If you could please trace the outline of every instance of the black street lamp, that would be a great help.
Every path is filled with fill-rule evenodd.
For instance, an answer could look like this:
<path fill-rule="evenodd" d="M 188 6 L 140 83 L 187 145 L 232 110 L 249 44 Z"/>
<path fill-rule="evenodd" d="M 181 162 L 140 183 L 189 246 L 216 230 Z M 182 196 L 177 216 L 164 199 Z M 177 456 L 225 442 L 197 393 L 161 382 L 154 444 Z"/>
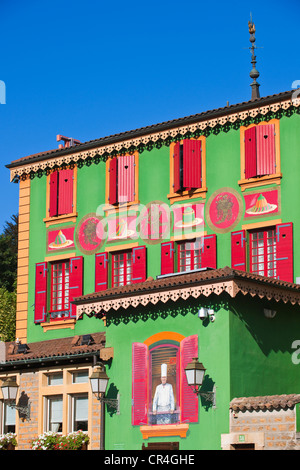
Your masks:
<path fill-rule="evenodd" d="M 91 388 L 93 393 L 99 401 L 101 405 L 100 430 L 100 451 L 105 449 L 104 441 L 105 437 L 105 404 L 107 404 L 111 407 L 118 409 L 119 403 L 118 399 L 114 399 L 106 398 L 105 395 L 109 379 L 106 373 L 104 364 L 98 364 L 94 369 L 90 377 L 89 376 Z"/>

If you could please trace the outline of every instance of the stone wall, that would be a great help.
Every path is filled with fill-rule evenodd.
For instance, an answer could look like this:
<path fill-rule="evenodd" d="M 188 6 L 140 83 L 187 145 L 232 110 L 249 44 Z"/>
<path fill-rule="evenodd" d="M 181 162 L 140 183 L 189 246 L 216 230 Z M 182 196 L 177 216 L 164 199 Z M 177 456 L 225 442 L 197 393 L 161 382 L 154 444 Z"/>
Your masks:
<path fill-rule="evenodd" d="M 256 409 L 246 410 L 230 411 L 230 434 L 223 434 L 221 438 L 221 445 L 223 450 L 233 450 L 245 447 L 249 444 L 249 449 L 258 450 L 281 450 L 300 449 L 300 440 L 297 440 L 296 425 L 296 418 L 295 407 L 282 409 L 264 409 L 254 410 Z"/>

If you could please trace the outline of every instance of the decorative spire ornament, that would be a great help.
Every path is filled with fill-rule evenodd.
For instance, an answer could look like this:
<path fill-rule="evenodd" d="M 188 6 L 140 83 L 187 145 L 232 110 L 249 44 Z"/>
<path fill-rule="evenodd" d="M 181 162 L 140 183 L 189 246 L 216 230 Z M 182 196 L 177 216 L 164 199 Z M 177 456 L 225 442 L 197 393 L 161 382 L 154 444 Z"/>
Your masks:
<path fill-rule="evenodd" d="M 250 77 L 254 80 L 253 81 L 250 86 L 252 87 L 252 95 L 251 100 L 255 100 L 259 98 L 260 98 L 259 87 L 260 86 L 256 81 L 259 76 L 259 73 L 256 68 L 256 57 L 254 52 L 257 47 L 255 45 L 256 38 L 255 37 L 255 26 L 252 20 L 252 14 L 250 14 L 250 21 L 248 21 L 248 24 L 250 36 L 250 41 L 252 45 L 250 48 L 252 56 L 252 60 L 251 61 L 252 65 L 252 69 L 250 73 Z"/>

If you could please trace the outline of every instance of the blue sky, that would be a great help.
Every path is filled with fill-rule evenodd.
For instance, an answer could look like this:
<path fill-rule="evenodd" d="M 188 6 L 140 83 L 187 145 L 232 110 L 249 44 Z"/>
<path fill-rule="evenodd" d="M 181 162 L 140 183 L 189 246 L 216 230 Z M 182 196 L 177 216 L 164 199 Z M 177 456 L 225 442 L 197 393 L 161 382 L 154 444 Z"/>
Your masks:
<path fill-rule="evenodd" d="M 300 68 L 298 46 L 300 4 L 299 0 L 246 1 L 216 1 L 205 2 L 193 0 L 128 1 L 29 0 L 0 0 L 0 39 L 1 43 L 0 78 L 6 85 L 6 104 L 0 104 L 0 233 L 5 221 L 18 211 L 18 185 L 9 182 L 9 171 L 4 165 L 24 156 L 51 149 L 57 148 L 56 135 L 61 134 L 85 141 L 225 106 L 227 101 L 232 104 L 251 99 L 250 60 L 248 22 L 251 11 L 256 28 L 257 62 L 261 97 L 292 89 L 293 82 L 300 79 Z"/>

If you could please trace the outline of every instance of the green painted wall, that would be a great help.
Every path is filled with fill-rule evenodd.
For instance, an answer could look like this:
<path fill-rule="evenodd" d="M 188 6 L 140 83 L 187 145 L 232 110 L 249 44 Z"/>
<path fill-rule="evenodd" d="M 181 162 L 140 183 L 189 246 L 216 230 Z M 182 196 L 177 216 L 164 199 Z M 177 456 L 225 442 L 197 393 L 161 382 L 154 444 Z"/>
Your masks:
<path fill-rule="evenodd" d="M 207 298 L 190 301 L 164 304 L 110 313 L 112 320 L 106 328 L 101 320 L 86 316 L 76 323 L 74 330 L 66 329 L 43 332 L 42 327 L 33 323 L 34 285 L 35 263 L 43 261 L 46 254 L 46 229 L 44 221 L 46 204 L 46 175 L 31 179 L 29 299 L 28 306 L 28 342 L 38 341 L 106 330 L 107 346 L 114 347 L 114 359 L 111 366 L 107 371 L 113 385 L 120 391 L 120 415 L 107 413 L 106 422 L 107 429 L 106 440 L 107 449 L 123 448 L 128 450 L 141 448 L 142 436 L 139 427 L 131 427 L 131 385 L 132 343 L 144 341 L 153 334 L 163 331 L 173 331 L 185 336 L 199 334 L 199 358 L 204 364 L 209 375 L 217 387 L 217 409 L 211 409 L 199 404 L 199 424 L 191 424 L 186 440 L 180 438 L 180 449 L 220 449 L 220 434 L 229 432 L 228 406 L 231 399 L 236 396 L 290 393 L 299 392 L 298 370 L 291 360 L 291 343 L 300 337 L 299 324 L 299 308 L 290 305 L 274 304 L 278 313 L 274 319 L 265 319 L 262 313 L 264 302 L 249 298 L 241 297 L 233 301 L 224 296 L 212 299 L 217 313 L 215 323 L 203 324 L 196 314 L 201 303 L 207 305 Z M 262 219 L 256 218 L 245 223 L 281 218 L 283 222 L 294 222 L 294 276 L 300 276 L 300 254 L 299 249 L 300 215 L 297 203 L 299 199 L 300 150 L 299 115 L 294 114 L 280 119 L 281 168 L 283 176 L 281 183 L 281 214 L 272 214 Z M 230 187 L 242 195 L 238 183 L 240 176 L 240 130 L 232 128 L 226 132 L 211 133 L 206 139 L 206 159 L 207 201 L 214 191 L 224 187 Z M 142 205 L 157 200 L 168 203 L 169 183 L 169 146 L 162 146 L 141 152 L 139 162 L 139 198 Z M 101 161 L 97 164 L 82 163 L 78 168 L 77 203 L 78 216 L 76 227 L 84 216 L 97 210 L 105 201 L 105 163 Z M 217 235 L 217 257 L 218 267 L 230 266 L 230 232 Z M 84 255 L 84 295 L 94 291 L 94 255 Z M 148 245 L 148 276 L 156 277 L 160 272 L 160 244 Z M 239 230 L 244 222 L 243 218 L 233 230 Z M 154 440 L 179 440 L 179 438 L 168 437 Z M 206 225 L 207 233 L 214 232 Z M 82 254 L 77 247 L 76 255 Z"/>

